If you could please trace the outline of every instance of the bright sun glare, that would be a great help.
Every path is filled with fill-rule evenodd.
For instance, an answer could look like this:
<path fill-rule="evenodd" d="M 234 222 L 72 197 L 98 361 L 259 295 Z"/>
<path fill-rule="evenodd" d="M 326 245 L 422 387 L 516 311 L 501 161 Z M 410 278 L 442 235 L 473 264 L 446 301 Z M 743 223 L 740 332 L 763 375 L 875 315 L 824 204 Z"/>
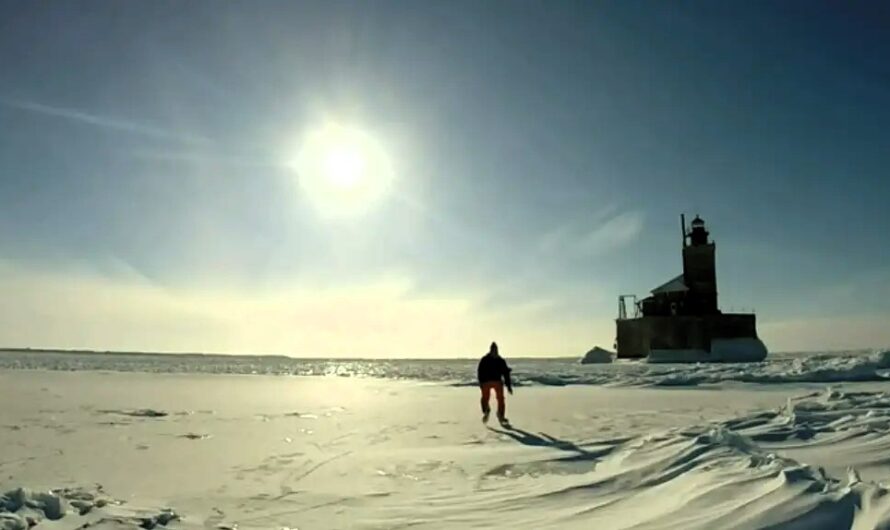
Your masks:
<path fill-rule="evenodd" d="M 393 174 L 389 158 L 379 142 L 364 131 L 354 128 L 330 124 L 311 132 L 305 137 L 293 165 L 297 172 L 301 188 L 322 214 L 332 216 L 343 216 L 359 214 L 371 208 L 383 197 L 391 185 Z"/>

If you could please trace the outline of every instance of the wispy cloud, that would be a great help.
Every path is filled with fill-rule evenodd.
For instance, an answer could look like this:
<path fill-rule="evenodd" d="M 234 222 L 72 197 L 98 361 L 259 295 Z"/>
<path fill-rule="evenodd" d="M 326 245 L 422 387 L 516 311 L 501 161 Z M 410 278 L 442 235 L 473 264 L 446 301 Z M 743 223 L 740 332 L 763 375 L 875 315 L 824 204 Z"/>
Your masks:
<path fill-rule="evenodd" d="M 228 154 L 222 154 L 215 152 L 198 151 L 186 152 L 139 150 L 130 153 L 136 159 L 150 162 L 173 163 L 186 163 L 209 164 L 231 167 L 260 168 L 286 169 L 285 165 L 271 158 L 245 157 Z"/>
<path fill-rule="evenodd" d="M 593 230 L 584 235 L 579 242 L 579 248 L 588 253 L 595 253 L 620 247 L 635 241 L 642 231 L 644 224 L 644 217 L 641 211 L 629 211 L 613 217 Z"/>
<path fill-rule="evenodd" d="M 176 132 L 130 121 L 99 115 L 76 109 L 48 105 L 37 102 L 0 98 L 0 104 L 6 107 L 72 121 L 105 129 L 133 134 L 160 139 L 202 145 L 210 143 L 207 138 L 194 135 Z"/>
<path fill-rule="evenodd" d="M 576 222 L 561 226 L 544 236 L 539 245 L 541 250 L 545 252 L 556 252 L 569 251 L 577 254 L 590 255 L 595 255 L 622 247 L 636 240 L 643 230 L 645 219 L 644 214 L 640 211 L 632 210 L 615 215 L 611 209 L 606 212 L 596 214 L 593 221 L 588 221 L 583 224 Z M 593 225 L 592 229 L 588 228 Z"/>

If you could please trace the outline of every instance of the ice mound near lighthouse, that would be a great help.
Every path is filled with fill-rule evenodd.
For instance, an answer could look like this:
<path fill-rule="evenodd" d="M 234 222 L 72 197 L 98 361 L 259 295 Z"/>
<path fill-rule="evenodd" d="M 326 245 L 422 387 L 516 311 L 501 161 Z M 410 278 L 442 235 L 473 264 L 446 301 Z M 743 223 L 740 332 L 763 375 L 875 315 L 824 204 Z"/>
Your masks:
<path fill-rule="evenodd" d="M 611 363 L 613 360 L 613 353 L 600 347 L 595 347 L 589 351 L 578 361 L 582 364 L 596 364 Z"/>

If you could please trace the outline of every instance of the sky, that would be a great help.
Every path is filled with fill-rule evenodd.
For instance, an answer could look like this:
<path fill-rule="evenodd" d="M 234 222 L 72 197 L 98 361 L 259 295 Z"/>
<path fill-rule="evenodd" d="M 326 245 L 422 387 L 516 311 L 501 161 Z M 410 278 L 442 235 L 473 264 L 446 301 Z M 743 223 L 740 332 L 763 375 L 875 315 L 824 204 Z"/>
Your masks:
<path fill-rule="evenodd" d="M 757 310 L 759 333 L 772 351 L 853 349 L 890 346 L 890 60 L 890 7 L 881 2 L 448 1 L 23 2 L 0 2 L 0 345 L 135 351 L 251 353 L 344 357 L 440 357 L 476 355 L 497 339 L 505 356 L 579 355 L 595 345 L 612 347 L 618 294 L 643 293 L 681 272 L 679 213 L 703 216 L 717 245 L 717 272 L 722 310 Z M 347 146 L 331 166 L 327 150 Z M 361 166 L 360 186 L 349 180 Z"/>

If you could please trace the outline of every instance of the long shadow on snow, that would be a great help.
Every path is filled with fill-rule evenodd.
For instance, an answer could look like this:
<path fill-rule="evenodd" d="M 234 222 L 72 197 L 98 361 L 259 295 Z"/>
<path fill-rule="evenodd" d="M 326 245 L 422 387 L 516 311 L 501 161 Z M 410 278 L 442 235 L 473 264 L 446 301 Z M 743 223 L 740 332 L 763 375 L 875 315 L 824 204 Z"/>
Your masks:
<path fill-rule="evenodd" d="M 575 454 L 556 460 L 565 462 L 578 461 L 596 460 L 611 453 L 617 446 L 617 442 L 627 441 L 624 439 L 607 442 L 608 445 L 595 451 L 591 451 L 572 442 L 559 439 L 545 433 L 534 434 L 512 426 L 508 428 L 499 429 L 488 426 L 488 429 L 493 432 L 505 435 L 524 445 L 538 447 L 548 447 Z"/>

